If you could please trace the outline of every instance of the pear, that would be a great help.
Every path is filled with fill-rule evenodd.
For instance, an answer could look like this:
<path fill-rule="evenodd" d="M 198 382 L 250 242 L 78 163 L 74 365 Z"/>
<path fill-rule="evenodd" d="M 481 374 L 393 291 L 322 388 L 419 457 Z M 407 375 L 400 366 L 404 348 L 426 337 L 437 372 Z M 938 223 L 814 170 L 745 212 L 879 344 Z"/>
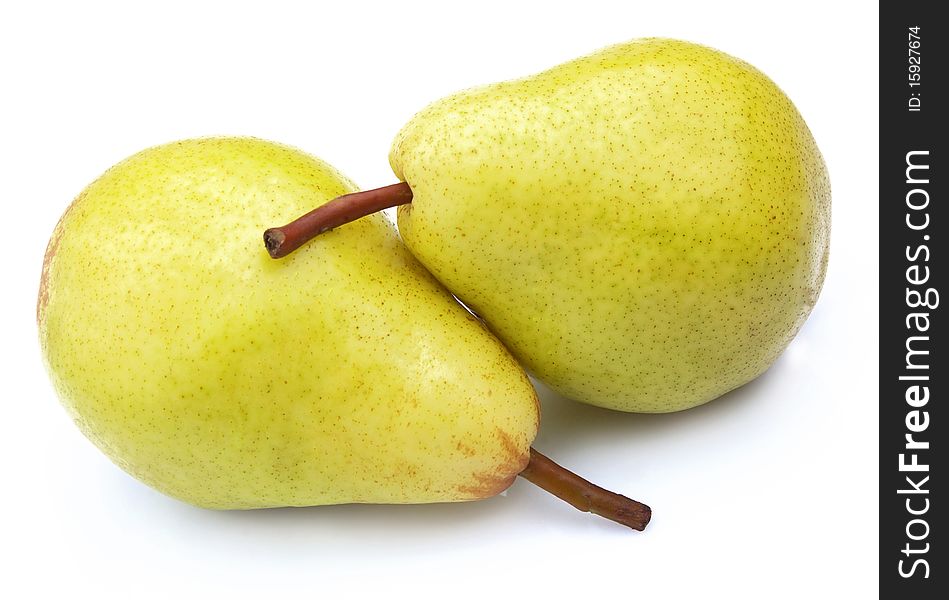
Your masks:
<path fill-rule="evenodd" d="M 389 160 L 400 181 L 387 196 L 348 210 L 350 219 L 376 206 L 399 204 L 398 227 L 408 248 L 446 287 L 483 319 L 526 368 L 566 396 L 598 406 L 633 412 L 673 412 L 705 403 L 757 377 L 771 365 L 796 334 L 816 302 L 826 271 L 830 225 L 830 186 L 824 161 L 801 115 L 781 90 L 753 66 L 708 47 L 667 39 L 644 39 L 611 47 L 527 78 L 474 89 L 437 101 L 420 112 L 397 134 Z"/>
<path fill-rule="evenodd" d="M 37 311 L 42 353 L 55 388 L 80 430 L 121 468 L 161 492 L 203 508 L 232 509 L 353 503 L 419 503 L 474 500 L 499 494 L 520 474 L 581 507 L 641 529 L 648 520 L 648 507 L 580 480 L 562 483 L 570 474 L 529 448 L 538 427 L 538 405 L 532 384 L 505 348 L 412 257 L 382 214 L 329 234 L 282 263 L 271 261 L 258 242 L 263 225 L 358 188 L 331 166 L 292 148 L 252 138 L 206 138 L 148 148 L 113 167 L 82 192 L 56 226 L 44 261 Z M 593 489 L 594 502 L 578 497 Z"/>

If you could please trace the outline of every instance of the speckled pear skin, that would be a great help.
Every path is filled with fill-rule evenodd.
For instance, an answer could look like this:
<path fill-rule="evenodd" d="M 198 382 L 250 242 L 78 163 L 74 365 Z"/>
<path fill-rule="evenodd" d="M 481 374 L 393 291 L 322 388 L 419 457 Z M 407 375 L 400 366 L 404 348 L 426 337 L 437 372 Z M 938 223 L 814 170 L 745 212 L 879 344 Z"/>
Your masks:
<path fill-rule="evenodd" d="M 413 503 L 473 500 L 505 490 L 526 465 L 539 418 L 534 388 L 509 353 L 434 280 L 406 250 L 381 214 L 325 234 L 283 261 L 268 257 L 260 237 L 268 224 L 288 220 L 356 187 L 332 167 L 295 149 L 251 138 L 211 138 L 185 141 L 148 149 L 112 168 L 80 194 L 55 229 L 44 265 L 37 313 L 43 355 L 57 393 L 83 432 L 118 465 L 152 487 L 192 504 L 218 509 L 351 503 Z"/>
<path fill-rule="evenodd" d="M 529 370 L 566 396 L 598 406 L 633 412 L 673 412 L 705 403 L 757 377 L 770 366 L 795 335 L 816 302 L 826 271 L 830 226 L 830 189 L 827 171 L 813 137 L 793 104 L 771 80 L 748 64 L 707 47 L 668 39 L 644 39 L 611 47 L 528 78 L 470 90 L 438 101 L 418 113 L 396 136 L 389 159 L 395 174 L 411 186 L 415 200 L 398 211 L 398 226 L 405 243 L 429 270 L 480 316 Z"/>

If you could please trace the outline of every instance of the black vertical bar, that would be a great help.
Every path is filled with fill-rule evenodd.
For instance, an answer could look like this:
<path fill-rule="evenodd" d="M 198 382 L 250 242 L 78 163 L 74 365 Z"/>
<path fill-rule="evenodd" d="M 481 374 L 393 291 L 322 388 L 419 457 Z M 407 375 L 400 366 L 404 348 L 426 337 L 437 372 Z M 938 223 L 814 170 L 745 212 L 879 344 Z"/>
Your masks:
<path fill-rule="evenodd" d="M 943 190 L 945 174 L 945 128 L 941 113 L 949 108 L 942 92 L 947 67 L 944 41 L 949 33 L 935 13 L 941 3 L 883 0 L 880 11 L 880 393 L 880 584 L 883 598 L 936 599 L 936 587 L 946 590 L 947 565 L 940 563 L 935 556 L 948 556 L 938 542 L 941 502 L 933 487 L 945 485 L 935 457 L 949 441 L 938 434 L 945 431 L 938 406 L 947 401 L 946 366 L 943 353 L 937 350 L 945 329 L 939 295 L 949 267 L 944 261 L 946 227 Z"/>

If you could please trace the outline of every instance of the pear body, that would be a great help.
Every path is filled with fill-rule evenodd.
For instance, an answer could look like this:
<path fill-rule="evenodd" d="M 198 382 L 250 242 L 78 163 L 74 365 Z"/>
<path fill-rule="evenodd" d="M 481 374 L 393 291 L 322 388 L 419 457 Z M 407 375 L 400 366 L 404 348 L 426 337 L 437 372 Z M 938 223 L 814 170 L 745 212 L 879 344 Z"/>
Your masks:
<path fill-rule="evenodd" d="M 389 159 L 395 173 L 413 189 L 414 201 L 398 210 L 399 232 L 415 256 L 486 323 L 529 370 L 566 396 L 592 404 L 625 411 L 666 412 L 697 406 L 753 379 L 767 369 L 795 335 L 817 299 L 826 268 L 830 223 L 830 190 L 826 167 L 810 132 L 793 104 L 772 81 L 748 64 L 717 51 L 679 40 L 649 39 L 614 46 L 531 77 L 471 90 L 438 101 L 418 113 L 396 136 Z"/>
<path fill-rule="evenodd" d="M 505 490 L 528 461 L 529 445 L 536 433 L 538 410 L 532 385 L 507 351 L 430 276 L 404 247 L 381 214 L 323 236 L 282 262 L 269 259 L 260 238 L 267 225 L 299 214 L 338 195 L 354 191 L 356 187 L 332 167 L 295 149 L 251 138 L 209 138 L 174 143 L 140 152 L 109 170 L 80 194 L 54 230 L 44 266 L 37 313 L 43 355 L 57 393 L 83 432 L 118 465 L 147 484 L 189 503 L 212 508 L 245 508 L 352 503 L 405 503 L 472 500 Z"/>

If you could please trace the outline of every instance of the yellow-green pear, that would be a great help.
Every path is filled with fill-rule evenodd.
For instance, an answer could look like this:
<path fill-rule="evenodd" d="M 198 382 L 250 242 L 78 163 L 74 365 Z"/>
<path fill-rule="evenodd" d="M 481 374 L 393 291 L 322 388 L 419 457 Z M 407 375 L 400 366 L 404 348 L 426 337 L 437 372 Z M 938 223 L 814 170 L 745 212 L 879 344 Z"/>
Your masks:
<path fill-rule="evenodd" d="M 113 167 L 83 191 L 58 223 L 46 253 L 37 311 L 42 352 L 55 388 L 82 432 L 123 469 L 158 490 L 195 505 L 214 508 L 245 508 L 353 503 L 417 503 L 472 500 L 496 495 L 521 474 L 544 486 L 559 469 L 529 449 L 538 426 L 538 405 L 530 381 L 505 348 L 414 259 L 381 214 L 325 236 L 284 262 L 271 261 L 259 242 L 264 225 L 357 189 L 333 167 L 290 147 L 251 138 L 208 138 L 178 142 L 145 150 Z"/>
<path fill-rule="evenodd" d="M 830 186 L 823 159 L 800 113 L 773 81 L 747 63 L 707 47 L 669 39 L 644 39 L 611 47 L 527 78 L 474 89 L 438 101 L 418 113 L 397 135 L 389 158 L 395 174 L 402 180 L 401 197 L 380 205 L 406 204 L 398 209 L 399 232 L 414 255 L 452 292 L 482 318 L 524 366 L 561 393 L 587 403 L 625 411 L 664 412 L 686 409 L 713 399 L 757 377 L 770 366 L 796 334 L 817 300 L 826 269 L 830 226 Z"/>

